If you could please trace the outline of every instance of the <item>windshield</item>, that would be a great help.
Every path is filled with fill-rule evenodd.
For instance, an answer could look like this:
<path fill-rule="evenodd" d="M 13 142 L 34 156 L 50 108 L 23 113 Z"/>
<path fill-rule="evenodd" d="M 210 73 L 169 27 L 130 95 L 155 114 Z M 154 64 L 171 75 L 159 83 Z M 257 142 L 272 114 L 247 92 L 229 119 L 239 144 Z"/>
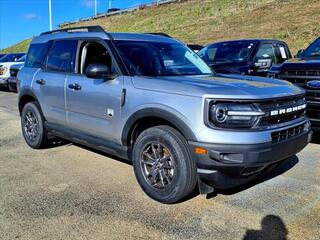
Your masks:
<path fill-rule="evenodd" d="M 16 60 L 22 56 L 24 55 L 22 54 L 8 54 L 0 58 L 0 62 L 13 62 L 18 61 Z"/>
<path fill-rule="evenodd" d="M 14 59 L 14 55 L 12 54 L 8 54 L 0 58 L 0 62 L 10 62 Z"/>
<path fill-rule="evenodd" d="M 198 55 L 207 62 L 216 62 L 220 61 L 224 62 L 239 61 L 244 61 L 248 60 L 249 57 L 253 50 L 255 45 L 256 45 L 256 42 L 252 41 L 231 41 L 233 42 L 229 42 L 214 44 L 207 47 L 206 47 L 200 51 L 199 51 Z"/>
<path fill-rule="evenodd" d="M 320 38 L 319 38 L 313 42 L 302 54 L 301 56 L 302 58 L 315 57 L 319 58 L 320 56 Z"/>
<path fill-rule="evenodd" d="M 26 58 L 26 55 L 23 55 L 23 56 L 17 59 L 16 62 L 25 62 Z"/>
<path fill-rule="evenodd" d="M 119 40 L 115 41 L 120 54 L 123 59 L 124 63 L 131 74 L 141 76 L 169 76 L 192 75 L 207 75 L 213 73 L 208 65 L 202 61 L 200 57 L 192 51 L 183 45 L 178 43 L 159 42 L 137 41 L 125 41 Z"/>

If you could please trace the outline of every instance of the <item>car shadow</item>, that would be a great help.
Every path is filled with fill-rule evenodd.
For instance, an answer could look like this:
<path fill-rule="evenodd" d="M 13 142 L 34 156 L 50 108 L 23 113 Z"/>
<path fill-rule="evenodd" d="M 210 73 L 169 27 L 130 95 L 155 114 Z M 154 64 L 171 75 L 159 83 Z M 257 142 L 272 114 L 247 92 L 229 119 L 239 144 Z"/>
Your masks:
<path fill-rule="evenodd" d="M 280 175 L 284 173 L 294 167 L 299 161 L 298 156 L 294 155 L 284 161 L 279 165 L 273 169 L 269 172 L 264 174 L 256 179 L 238 187 L 226 190 L 219 189 L 215 189 L 214 192 L 206 195 L 206 199 L 210 199 L 215 197 L 219 194 L 226 195 L 232 195 L 241 192 L 261 183 L 271 179 Z M 59 139 L 57 139 L 56 142 L 52 141 L 51 147 L 68 146 L 73 145 L 90 151 L 106 157 L 112 160 L 120 162 L 132 166 L 132 161 L 124 159 L 112 154 L 109 154 L 99 150 L 83 145 Z M 179 201 L 179 203 L 188 201 L 196 197 L 200 194 L 198 187 L 196 187 L 193 192 L 184 198 Z"/>
<path fill-rule="evenodd" d="M 99 150 L 86 146 L 76 143 L 71 143 L 76 146 L 90 151 L 98 154 L 108 158 L 112 160 L 118 161 L 124 163 L 128 165 L 132 165 L 132 161 L 121 158 L 115 155 L 109 154 L 105 152 Z"/>
<path fill-rule="evenodd" d="M 219 194 L 226 195 L 232 195 L 241 192 L 259 184 L 281 175 L 286 172 L 292 168 L 299 162 L 299 158 L 295 155 L 290 157 L 281 163 L 276 167 L 269 172 L 246 184 L 242 185 L 241 186 L 226 190 L 219 189 L 215 189 L 215 192 L 211 193 L 207 195 L 207 199 L 213 198 Z"/>
<path fill-rule="evenodd" d="M 2 87 L 0 87 L 0 91 L 6 92 L 10 92 L 8 88 Z"/>
<path fill-rule="evenodd" d="M 47 149 L 48 149 L 64 146 L 70 146 L 74 144 L 69 141 L 63 139 L 57 138 L 53 137 L 55 138 L 50 139 L 49 137 L 49 143 L 44 147 Z"/>
<path fill-rule="evenodd" d="M 266 215 L 261 221 L 261 228 L 260 230 L 250 229 L 247 230 L 243 238 L 243 240 L 285 240 L 287 239 L 288 231 L 286 226 L 284 222 L 279 216 L 273 215 Z"/>
<path fill-rule="evenodd" d="M 320 131 L 314 131 L 313 134 L 311 143 L 318 144 L 320 144 Z"/>

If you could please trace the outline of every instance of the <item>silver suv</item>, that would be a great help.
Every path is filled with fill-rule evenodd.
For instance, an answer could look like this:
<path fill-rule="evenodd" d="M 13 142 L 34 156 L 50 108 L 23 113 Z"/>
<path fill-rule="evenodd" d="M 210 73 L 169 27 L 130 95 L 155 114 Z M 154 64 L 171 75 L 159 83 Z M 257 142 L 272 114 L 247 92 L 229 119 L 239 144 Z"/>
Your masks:
<path fill-rule="evenodd" d="M 30 46 L 24 67 L 19 71 L 18 78 L 20 83 L 19 106 L 23 136 L 30 147 L 37 149 L 47 146 L 51 137 L 58 137 L 130 160 L 132 160 L 135 175 L 142 189 L 152 198 L 163 203 L 174 203 L 183 199 L 198 186 L 201 193 L 211 192 L 214 188 L 221 189 L 231 188 L 245 183 L 262 175 L 304 148 L 310 139 L 310 124 L 305 115 L 306 103 L 303 90 L 286 81 L 237 75 L 217 75 L 193 52 L 180 42 L 171 38 L 149 34 L 119 33 L 107 33 L 99 27 L 91 27 L 64 29 L 44 33 L 34 38 Z"/>

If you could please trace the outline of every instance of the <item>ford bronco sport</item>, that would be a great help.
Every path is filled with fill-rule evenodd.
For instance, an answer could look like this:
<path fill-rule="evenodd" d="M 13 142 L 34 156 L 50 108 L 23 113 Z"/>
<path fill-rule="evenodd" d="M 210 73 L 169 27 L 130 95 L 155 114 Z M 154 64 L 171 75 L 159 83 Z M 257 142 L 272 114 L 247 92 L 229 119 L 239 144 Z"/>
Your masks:
<path fill-rule="evenodd" d="M 174 203 L 181 200 L 193 191 L 198 184 L 201 193 L 207 193 L 216 188 L 232 188 L 256 178 L 292 155 L 296 154 L 306 146 L 310 137 L 310 124 L 305 115 L 306 104 L 304 94 L 304 90 L 288 82 L 276 80 L 237 75 L 217 75 L 192 51 L 178 41 L 170 38 L 148 34 L 126 33 L 107 33 L 100 26 L 64 29 L 44 33 L 34 38 L 30 45 L 25 66 L 17 73 L 20 84 L 19 103 L 22 132 L 25 140 L 30 147 L 37 149 L 45 147 L 50 137 L 55 136 L 127 159 L 132 161 L 137 180 L 143 190 L 152 198 L 163 203 Z"/>

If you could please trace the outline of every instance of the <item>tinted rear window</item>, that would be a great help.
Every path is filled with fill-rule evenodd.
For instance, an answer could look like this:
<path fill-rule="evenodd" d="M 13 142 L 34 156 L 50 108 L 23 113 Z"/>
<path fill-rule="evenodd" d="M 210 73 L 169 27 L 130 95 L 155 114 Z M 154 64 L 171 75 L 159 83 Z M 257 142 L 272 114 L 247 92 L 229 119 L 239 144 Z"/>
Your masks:
<path fill-rule="evenodd" d="M 50 45 L 49 43 L 43 43 L 39 44 L 32 44 L 30 45 L 26 60 L 25 65 L 27 67 L 29 67 L 40 68 L 45 58 L 47 52 Z"/>
<path fill-rule="evenodd" d="M 77 41 L 75 40 L 60 40 L 62 41 L 58 41 L 54 42 L 52 47 L 48 55 L 46 68 L 50 71 L 66 72 L 70 72 L 74 65 L 74 54 L 76 47 Z"/>

